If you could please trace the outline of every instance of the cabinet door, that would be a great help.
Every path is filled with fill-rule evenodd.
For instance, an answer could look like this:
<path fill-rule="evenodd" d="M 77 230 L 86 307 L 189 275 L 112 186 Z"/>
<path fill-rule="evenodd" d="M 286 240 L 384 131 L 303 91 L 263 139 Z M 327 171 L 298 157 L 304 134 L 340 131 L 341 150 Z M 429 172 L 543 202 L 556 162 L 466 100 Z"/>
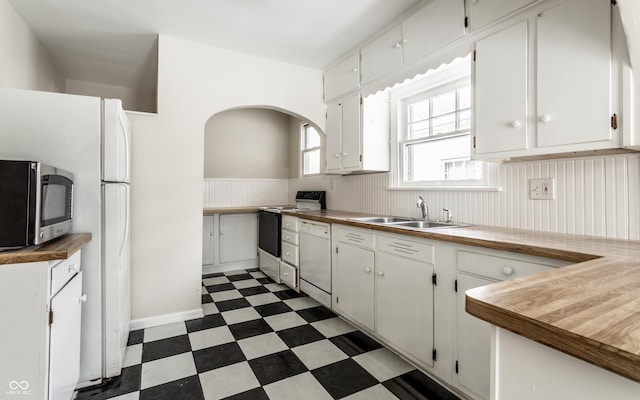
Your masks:
<path fill-rule="evenodd" d="M 490 399 L 490 376 L 491 366 L 490 343 L 491 337 L 490 324 L 472 316 L 465 311 L 465 291 L 474 288 L 490 284 L 495 282 L 458 272 L 457 309 L 458 357 L 458 380 L 460 384 L 485 399 Z"/>
<path fill-rule="evenodd" d="M 464 19 L 464 0 L 433 0 L 424 7 L 409 17 L 402 23 L 403 45 L 403 56 L 405 64 L 412 62 L 430 53 L 440 47 L 460 37 L 465 34 Z"/>
<path fill-rule="evenodd" d="M 476 142 L 475 153 L 480 154 L 523 149 L 527 148 L 528 122 L 527 101 L 528 91 L 527 78 L 528 74 L 527 51 L 527 21 L 523 21 L 515 25 L 476 42 L 474 119 Z"/>
<path fill-rule="evenodd" d="M 421 360 L 426 364 L 433 365 L 432 355 L 433 343 L 433 287 L 431 280 L 433 273 L 433 265 L 404 258 L 381 252 L 376 252 L 375 301 L 375 329 L 377 333 L 407 353 Z"/>
<path fill-rule="evenodd" d="M 329 101 L 358 87 L 359 79 L 359 54 L 356 53 L 325 72 L 324 75 L 324 96 L 325 102 Z"/>
<path fill-rule="evenodd" d="M 606 0 L 572 0 L 540 13 L 537 18 L 537 110 L 538 114 L 537 139 L 537 146 L 541 147 L 611 140 L 612 132 L 610 125 L 611 109 L 611 30 L 610 23 L 611 3 Z"/>
<path fill-rule="evenodd" d="M 471 0 L 469 6 L 470 29 L 474 30 L 484 26 L 491 22 L 495 21 L 537 0 Z"/>
<path fill-rule="evenodd" d="M 214 239 L 215 235 L 214 224 L 214 216 L 203 216 L 203 240 L 202 253 L 203 251 L 202 259 L 203 257 L 202 264 L 207 265 L 214 264 Z"/>
<path fill-rule="evenodd" d="M 327 105 L 326 116 L 326 136 L 325 140 L 326 148 L 326 170 L 329 171 L 341 170 L 341 158 L 342 124 L 342 102 L 337 102 Z"/>
<path fill-rule="evenodd" d="M 362 83 L 365 84 L 394 70 L 402 66 L 402 31 L 400 26 L 398 25 L 385 33 L 381 36 L 361 49 L 361 75 Z"/>
<path fill-rule="evenodd" d="M 258 240 L 258 222 L 256 214 L 229 214 L 220 216 L 220 263 L 253 260 L 257 258 Z"/>
<path fill-rule="evenodd" d="M 53 321 L 50 327 L 50 350 L 49 373 L 49 400 L 66 400 L 71 399 L 79 377 L 80 365 L 81 310 L 82 282 L 82 271 L 70 281 L 51 299 L 51 310 L 53 314 Z"/>
<path fill-rule="evenodd" d="M 340 243 L 337 256 L 338 290 L 338 306 L 342 313 L 356 321 L 372 331 L 374 327 L 374 251 L 361 248 L 344 243 Z"/>
<path fill-rule="evenodd" d="M 360 160 L 361 150 L 361 99 L 359 93 L 345 99 L 342 103 L 342 144 L 341 163 L 343 169 L 358 168 L 361 164 Z"/>

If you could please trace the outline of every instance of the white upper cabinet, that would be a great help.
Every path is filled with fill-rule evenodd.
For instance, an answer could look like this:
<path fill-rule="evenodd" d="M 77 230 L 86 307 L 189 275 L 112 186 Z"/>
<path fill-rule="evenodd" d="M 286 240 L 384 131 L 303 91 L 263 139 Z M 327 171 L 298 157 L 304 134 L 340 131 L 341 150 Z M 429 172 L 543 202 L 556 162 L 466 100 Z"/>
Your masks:
<path fill-rule="evenodd" d="M 621 111 L 614 108 L 614 93 L 618 93 L 621 82 L 612 75 L 612 56 L 611 3 L 607 0 L 570 0 L 530 14 L 529 18 L 477 41 L 476 46 L 474 116 L 474 157 L 478 159 L 502 159 L 618 148 L 623 146 L 623 134 L 632 134 L 629 129 L 621 132 L 612 127 L 613 113 L 619 118 Z"/>
<path fill-rule="evenodd" d="M 465 34 L 464 20 L 464 0 L 432 0 L 419 10 L 406 19 L 399 25 L 395 26 L 361 49 L 361 78 L 362 84 L 368 83 L 407 64 L 413 62 Z"/>
<path fill-rule="evenodd" d="M 403 65 L 402 46 L 402 30 L 400 24 L 386 32 L 381 36 L 361 49 L 361 77 L 363 85 L 377 78 L 395 70 Z"/>
<path fill-rule="evenodd" d="M 537 146 L 542 147 L 586 142 L 609 141 L 612 137 L 612 131 L 610 127 L 611 107 L 611 6 L 609 0 L 572 0 L 537 14 L 537 119 Z"/>
<path fill-rule="evenodd" d="M 359 77 L 360 73 L 359 66 L 359 53 L 355 53 L 333 67 L 327 70 L 324 74 L 324 100 L 327 102 L 342 95 L 347 93 L 352 90 L 357 89 L 359 85 Z"/>
<path fill-rule="evenodd" d="M 525 149 L 527 145 L 528 115 L 528 106 L 527 99 L 528 93 L 527 20 L 517 24 L 478 41 L 476 45 L 475 80 L 475 100 L 474 104 L 476 135 L 476 154 Z"/>
<path fill-rule="evenodd" d="M 537 0 L 468 0 L 468 6 L 469 24 L 471 30 L 476 30 L 486 25 L 512 13 L 525 6 L 532 3 Z"/>
<path fill-rule="evenodd" d="M 363 98 L 357 93 L 327 105 L 326 158 L 326 173 L 346 174 L 356 172 L 389 171 L 389 109 L 388 96 L 386 92 L 381 92 Z"/>
<path fill-rule="evenodd" d="M 432 52 L 442 46 L 464 35 L 465 31 L 464 20 L 464 0 L 433 0 L 401 23 L 403 36 L 402 43 L 404 64 L 408 64 Z"/>

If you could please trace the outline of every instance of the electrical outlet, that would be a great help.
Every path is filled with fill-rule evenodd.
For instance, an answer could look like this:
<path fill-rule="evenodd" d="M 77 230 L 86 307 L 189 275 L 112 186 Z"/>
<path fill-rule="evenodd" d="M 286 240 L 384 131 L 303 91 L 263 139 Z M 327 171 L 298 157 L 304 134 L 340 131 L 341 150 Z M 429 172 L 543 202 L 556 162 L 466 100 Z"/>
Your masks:
<path fill-rule="evenodd" d="M 555 200 L 555 178 L 543 178 L 539 179 L 529 179 L 529 198 L 533 200 Z"/>

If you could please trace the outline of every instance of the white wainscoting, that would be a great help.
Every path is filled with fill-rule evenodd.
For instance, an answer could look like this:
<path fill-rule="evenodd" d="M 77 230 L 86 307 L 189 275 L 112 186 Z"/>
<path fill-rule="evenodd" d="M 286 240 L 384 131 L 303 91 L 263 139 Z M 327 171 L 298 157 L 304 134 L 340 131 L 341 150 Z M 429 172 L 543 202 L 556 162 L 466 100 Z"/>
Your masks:
<path fill-rule="evenodd" d="M 289 179 L 204 179 L 203 194 L 204 208 L 231 207 L 259 206 L 270 205 L 284 205 L 291 204 L 288 200 L 288 193 Z"/>
<path fill-rule="evenodd" d="M 419 217 L 419 211 L 416 206 L 417 195 L 422 195 L 429 207 L 431 219 L 444 219 L 443 207 L 451 208 L 455 221 L 495 226 L 520 228 L 562 233 L 572 233 L 622 239 L 640 240 L 640 154 L 633 153 L 619 155 L 525 162 L 503 163 L 499 169 L 499 185 L 504 189 L 500 192 L 444 191 L 420 190 L 388 190 L 390 174 L 378 174 L 297 179 L 289 182 L 289 204 L 293 201 L 297 190 L 327 190 L 327 208 L 331 209 L 389 215 L 397 215 Z M 556 200 L 528 200 L 528 179 L 552 177 L 556 179 Z"/>

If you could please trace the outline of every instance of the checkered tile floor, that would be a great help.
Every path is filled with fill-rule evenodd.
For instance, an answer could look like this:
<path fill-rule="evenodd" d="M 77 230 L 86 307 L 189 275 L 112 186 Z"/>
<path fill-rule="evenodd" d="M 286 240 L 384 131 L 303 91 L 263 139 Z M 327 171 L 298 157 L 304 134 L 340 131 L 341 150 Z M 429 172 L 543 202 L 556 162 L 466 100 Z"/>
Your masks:
<path fill-rule="evenodd" d="M 167 399 L 196 400 L 202 399 L 265 400 L 321 400 L 344 399 L 353 400 L 458 399 L 456 397 L 373 340 L 344 321 L 309 297 L 302 296 L 282 285 L 275 284 L 257 269 L 203 275 L 202 301 L 205 314 L 203 318 L 131 332 L 122 375 L 102 386 L 82 389 L 76 399 L 161 400 Z"/>

